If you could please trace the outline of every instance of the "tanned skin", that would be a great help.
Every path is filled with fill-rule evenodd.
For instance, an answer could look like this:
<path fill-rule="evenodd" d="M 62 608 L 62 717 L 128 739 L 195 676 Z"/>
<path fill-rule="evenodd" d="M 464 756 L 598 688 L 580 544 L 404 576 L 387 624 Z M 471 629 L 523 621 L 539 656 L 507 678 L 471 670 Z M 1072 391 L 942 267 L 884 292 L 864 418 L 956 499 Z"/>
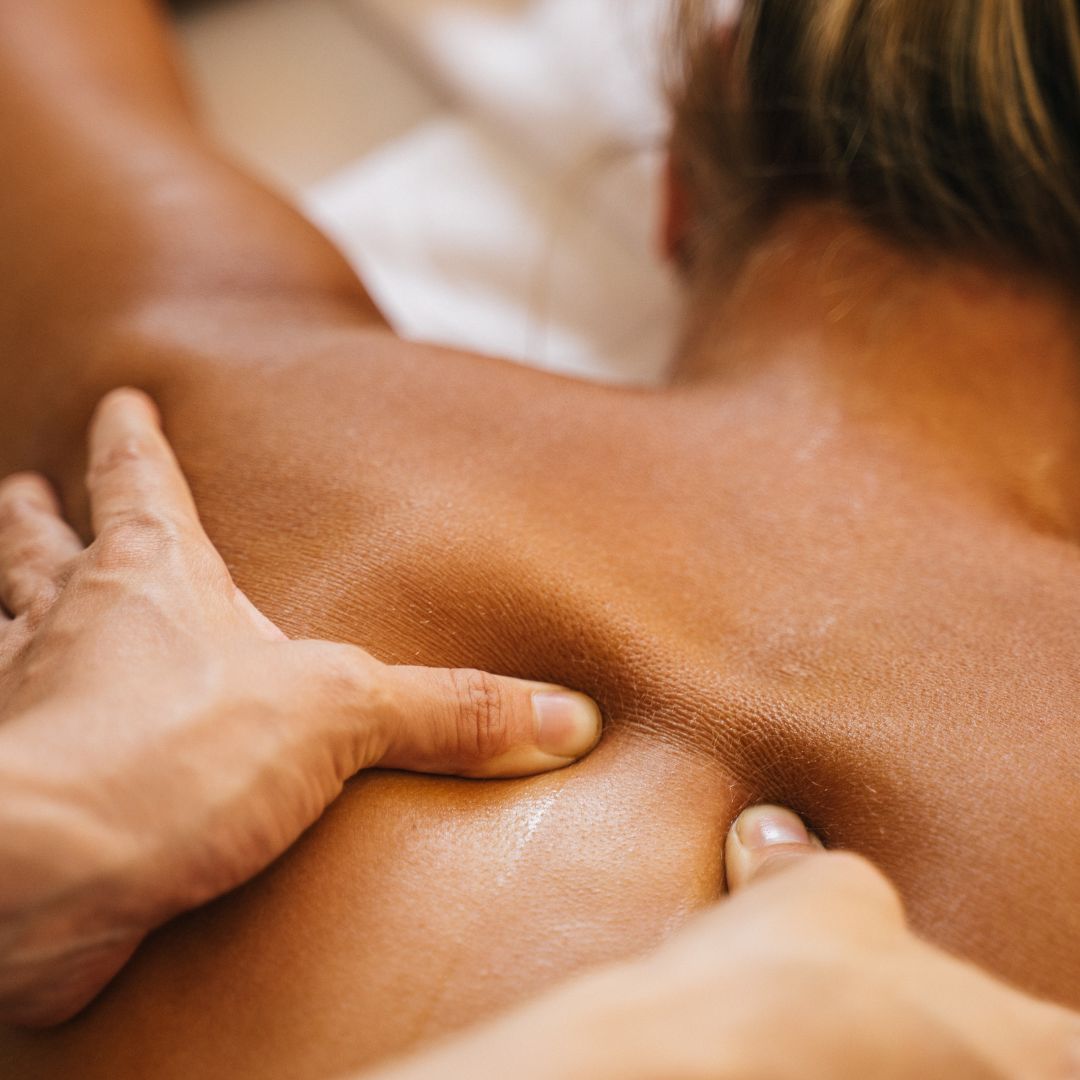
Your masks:
<path fill-rule="evenodd" d="M 0 0 L 0 348 L 0 468 L 46 471 L 81 516 L 82 437 L 92 406 L 110 387 L 133 383 L 155 396 L 210 533 L 245 592 L 288 633 L 355 641 L 387 661 L 471 667 L 574 686 L 599 700 L 609 722 L 604 743 L 585 763 L 554 776 L 495 785 L 378 775 L 361 778 L 288 856 L 249 887 L 157 934 L 94 1007 L 56 1032 L 0 1034 L 0 1073 L 27 1078 L 315 1077 L 362 1066 L 484 1017 L 592 963 L 633 954 L 658 941 L 721 890 L 723 834 L 747 803 L 774 800 L 800 811 L 826 842 L 870 856 L 897 882 L 921 933 L 1036 993 L 1080 1007 L 1080 731 L 1080 567 L 1076 478 L 1077 362 L 1071 298 L 1053 281 L 898 250 L 829 207 L 793 208 L 728 279 L 698 276 L 686 349 L 671 386 L 649 392 L 596 387 L 398 340 L 333 247 L 286 204 L 221 158 L 189 112 L 160 12 L 144 0 Z"/>

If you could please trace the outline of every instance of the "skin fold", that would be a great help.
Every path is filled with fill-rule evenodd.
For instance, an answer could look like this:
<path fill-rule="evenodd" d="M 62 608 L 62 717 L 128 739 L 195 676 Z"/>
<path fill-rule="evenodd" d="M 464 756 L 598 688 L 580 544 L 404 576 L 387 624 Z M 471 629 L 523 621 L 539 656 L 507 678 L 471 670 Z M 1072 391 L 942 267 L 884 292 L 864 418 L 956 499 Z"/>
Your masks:
<path fill-rule="evenodd" d="M 37 468 L 62 488 L 68 511 L 85 525 L 82 435 L 92 406 L 111 386 L 135 384 L 155 396 L 209 534 L 243 591 L 286 633 L 355 642 L 385 662 L 470 667 L 573 687 L 594 696 L 606 713 L 606 739 L 588 760 L 556 775 L 492 785 L 380 773 L 359 778 L 292 852 L 247 887 L 159 932 L 91 1010 L 56 1032 L 0 1034 L 0 1073 L 22 1077 L 316 1077 L 363 1066 L 488 1016 L 591 964 L 637 955 L 721 893 L 723 836 L 740 808 L 762 800 L 793 806 L 826 842 L 870 857 L 898 884 L 916 931 L 1039 995 L 1080 1007 L 1080 823 L 1075 815 L 1079 649 L 1074 330 L 1057 286 L 898 252 L 824 207 L 788 215 L 730 283 L 699 282 L 684 362 L 671 386 L 652 391 L 601 388 L 396 339 L 335 251 L 285 204 L 224 162 L 192 125 L 154 7 L 129 0 L 6 0 L 0 3 L 0 133 L 5 201 L 0 205 L 1 472 Z"/>

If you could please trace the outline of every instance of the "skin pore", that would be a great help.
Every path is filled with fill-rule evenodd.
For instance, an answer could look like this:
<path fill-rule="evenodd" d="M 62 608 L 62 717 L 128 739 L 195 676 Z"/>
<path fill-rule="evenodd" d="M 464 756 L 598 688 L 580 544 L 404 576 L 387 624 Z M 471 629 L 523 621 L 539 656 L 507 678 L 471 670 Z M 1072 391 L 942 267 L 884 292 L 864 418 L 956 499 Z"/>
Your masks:
<path fill-rule="evenodd" d="M 805 208 L 782 218 L 718 295 L 699 283 L 681 377 L 657 392 L 595 387 L 395 339 L 326 241 L 274 197 L 219 159 L 183 111 L 158 22 L 137 0 L 103 0 L 93 10 L 62 0 L 25 0 L 0 7 L 0 132 L 7 147 L 0 258 L 12 287 L 0 301 L 5 425 L 0 435 L 2 469 L 43 468 L 79 514 L 84 420 L 105 388 L 131 382 L 155 394 L 207 528 L 241 587 L 284 631 L 358 642 L 383 661 L 468 666 L 576 687 L 599 700 L 609 721 L 605 741 L 585 763 L 554 776 L 493 786 L 383 774 L 361 778 L 289 855 L 250 886 L 156 935 L 99 1004 L 57 1033 L 0 1035 L 0 1066 L 17 1076 L 330 1076 L 480 1019 L 592 963 L 632 955 L 660 940 L 721 891 L 723 834 L 741 806 L 766 799 L 794 806 L 826 841 L 870 856 L 898 883 L 918 931 L 1035 992 L 1080 1005 L 1080 826 L 1073 815 L 1080 636 L 1072 445 L 1074 328 L 1055 290 L 949 260 L 908 256 L 829 209 Z"/>

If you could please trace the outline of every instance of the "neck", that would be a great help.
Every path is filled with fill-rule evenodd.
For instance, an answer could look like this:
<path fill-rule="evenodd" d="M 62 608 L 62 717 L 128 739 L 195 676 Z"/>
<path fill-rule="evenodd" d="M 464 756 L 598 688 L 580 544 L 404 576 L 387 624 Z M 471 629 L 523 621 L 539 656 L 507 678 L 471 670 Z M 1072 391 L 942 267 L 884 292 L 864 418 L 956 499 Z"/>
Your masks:
<path fill-rule="evenodd" d="M 941 468 L 957 470 L 966 481 L 989 485 L 1038 526 L 1080 538 L 1080 327 L 1067 291 L 1045 281 L 957 261 L 905 253 L 831 210 L 801 210 L 782 219 L 723 283 L 697 289 L 680 378 L 711 383 L 764 376 L 773 387 L 777 376 L 842 408 L 847 417 L 870 424 Z"/>

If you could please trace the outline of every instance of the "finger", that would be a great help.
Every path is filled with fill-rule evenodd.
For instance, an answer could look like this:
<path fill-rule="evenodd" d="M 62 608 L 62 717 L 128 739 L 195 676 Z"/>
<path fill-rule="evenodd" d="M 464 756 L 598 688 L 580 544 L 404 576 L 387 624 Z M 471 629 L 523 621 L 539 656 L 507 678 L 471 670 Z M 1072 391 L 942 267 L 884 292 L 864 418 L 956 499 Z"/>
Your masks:
<path fill-rule="evenodd" d="M 797 815 L 781 807 L 765 805 L 746 810 L 736 821 L 728 835 L 725 858 L 729 892 L 740 893 L 752 886 L 753 893 L 737 898 L 733 903 L 768 907 L 768 897 L 782 901 L 780 907 L 790 909 L 794 905 L 803 920 L 846 920 L 849 933 L 864 924 L 872 928 L 903 926 L 905 919 L 903 904 L 895 888 L 881 872 L 867 860 L 850 852 L 828 852 Z"/>
<path fill-rule="evenodd" d="M 46 480 L 35 474 L 17 474 L 6 479 L 0 486 L 0 601 L 12 616 L 24 614 L 41 596 L 55 593 L 66 565 L 83 550 L 77 536 L 63 520 L 55 494 Z"/>
<path fill-rule="evenodd" d="M 178 523 L 198 523 L 198 518 L 189 488 L 172 451 L 162 432 L 156 407 L 147 396 L 136 390 L 123 389 L 111 392 L 100 404 L 91 423 L 87 485 L 90 498 L 92 523 L 95 534 L 114 526 L 151 517 L 168 519 Z"/>
<path fill-rule="evenodd" d="M 563 768 L 595 748 L 603 729 L 599 709 L 588 697 L 556 686 L 498 677 L 479 671 L 380 666 L 377 716 L 365 718 L 377 727 L 372 745 L 379 748 L 378 759 L 363 764 L 440 774 L 482 778 L 525 776 Z"/>
<path fill-rule="evenodd" d="M 733 893 L 746 886 L 757 877 L 777 868 L 781 863 L 818 854 L 824 849 L 798 816 L 785 808 L 769 805 L 759 805 L 744 811 L 736 820 L 729 832 L 725 848 L 725 868 L 728 890 Z"/>

